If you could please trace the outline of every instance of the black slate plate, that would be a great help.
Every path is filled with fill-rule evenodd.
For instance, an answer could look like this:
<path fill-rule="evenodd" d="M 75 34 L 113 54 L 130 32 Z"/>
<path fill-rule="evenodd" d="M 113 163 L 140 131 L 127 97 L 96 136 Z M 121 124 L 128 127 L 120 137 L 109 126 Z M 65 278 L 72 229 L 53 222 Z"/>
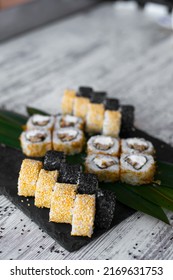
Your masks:
<path fill-rule="evenodd" d="M 7 147 L 0 146 L 0 189 L 1 193 L 8 197 L 12 202 L 28 216 L 53 238 L 63 247 L 70 252 L 77 250 L 105 232 L 104 230 L 99 230 L 95 229 L 95 231 L 91 239 L 82 237 L 72 237 L 70 234 L 71 226 L 66 224 L 61 224 L 51 223 L 48 221 L 49 211 L 48 209 L 40 209 L 34 206 L 34 198 L 29 198 L 19 197 L 17 194 L 17 183 L 18 175 L 20 168 L 24 155 L 18 150 Z M 142 131 L 136 129 L 127 136 L 136 137 L 143 137 L 149 140 L 153 143 L 156 148 L 157 152 L 157 158 L 160 160 L 169 162 L 173 163 L 173 148 L 165 143 L 149 135 Z M 112 223 L 112 227 L 118 224 L 131 215 L 136 211 L 132 209 L 118 202 L 117 201 L 116 213 L 115 217 Z"/>

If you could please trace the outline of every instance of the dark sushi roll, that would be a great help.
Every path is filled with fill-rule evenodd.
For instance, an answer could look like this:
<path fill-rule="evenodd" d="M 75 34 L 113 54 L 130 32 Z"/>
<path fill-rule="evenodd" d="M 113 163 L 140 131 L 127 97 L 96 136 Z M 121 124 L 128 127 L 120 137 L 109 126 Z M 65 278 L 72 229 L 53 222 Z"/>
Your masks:
<path fill-rule="evenodd" d="M 60 166 L 58 181 L 60 183 L 73 184 L 77 184 L 79 179 L 79 177 L 82 171 L 82 166 L 79 164 L 71 165 L 67 163 L 62 163 Z"/>
<path fill-rule="evenodd" d="M 66 162 L 66 160 L 64 152 L 60 152 L 51 150 L 49 151 L 45 154 L 44 161 L 44 169 L 49 171 L 58 170 L 60 169 L 60 166 L 61 164 Z"/>
<path fill-rule="evenodd" d="M 135 108 L 133 106 L 129 105 L 125 105 L 121 106 L 122 119 L 121 132 L 122 133 L 130 132 L 132 129 L 134 125 L 135 114 L 134 116 Z"/>
<path fill-rule="evenodd" d="M 96 175 L 88 173 L 81 173 L 79 177 L 78 184 L 78 188 L 77 190 L 79 194 L 87 194 L 92 195 L 90 194 L 95 194 L 95 193 L 98 188 L 98 180 Z"/>
<path fill-rule="evenodd" d="M 114 193 L 108 190 L 103 190 L 99 189 L 96 194 L 96 208 L 95 225 L 96 227 L 102 229 L 109 229 L 111 225 L 112 221 L 114 217 L 116 202 L 116 198 Z"/>
<path fill-rule="evenodd" d="M 105 92 L 94 92 L 93 91 L 92 96 L 90 100 L 92 104 L 93 103 L 99 104 L 103 103 L 106 97 L 107 93 Z"/>
<path fill-rule="evenodd" d="M 117 111 L 119 108 L 119 100 L 114 98 L 106 98 L 104 102 L 105 108 L 105 110 Z"/>
<path fill-rule="evenodd" d="M 77 96 L 88 98 L 90 99 L 92 95 L 93 91 L 93 88 L 92 87 L 82 86 L 80 87 L 79 88 L 79 89 L 77 93 Z"/>

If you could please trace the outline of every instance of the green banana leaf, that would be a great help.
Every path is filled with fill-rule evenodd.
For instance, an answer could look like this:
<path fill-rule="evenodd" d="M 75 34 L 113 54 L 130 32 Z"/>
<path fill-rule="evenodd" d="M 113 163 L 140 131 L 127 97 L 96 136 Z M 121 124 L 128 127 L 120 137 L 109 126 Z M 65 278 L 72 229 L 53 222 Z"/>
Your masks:
<path fill-rule="evenodd" d="M 40 110 L 36 108 L 31 107 L 27 107 L 27 111 L 30 116 L 34 115 L 34 114 L 49 115 L 50 115 L 50 114 L 42 110 Z"/>

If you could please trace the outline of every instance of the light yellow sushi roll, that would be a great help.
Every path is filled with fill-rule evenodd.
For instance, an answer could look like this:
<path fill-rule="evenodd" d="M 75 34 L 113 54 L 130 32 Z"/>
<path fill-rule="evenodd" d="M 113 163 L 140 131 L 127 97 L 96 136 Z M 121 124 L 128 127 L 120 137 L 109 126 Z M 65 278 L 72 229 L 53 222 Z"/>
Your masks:
<path fill-rule="evenodd" d="M 74 204 L 75 197 L 76 195 L 77 185 L 67 184 L 60 183 L 56 183 L 55 186 L 54 190 L 52 195 L 50 212 L 49 217 L 51 222 L 62 223 L 67 223 L 71 224 L 72 220 L 72 211 Z"/>
<path fill-rule="evenodd" d="M 42 162 L 29 159 L 24 159 L 22 163 L 19 175 L 18 182 L 18 195 L 27 197 L 28 196 L 34 196 L 35 194 L 36 184 L 39 174 L 40 171 L 42 167 Z"/>
<path fill-rule="evenodd" d="M 85 143 L 85 139 L 83 131 L 73 127 L 68 127 L 70 128 L 63 128 L 56 130 L 54 130 L 53 135 L 53 149 L 57 151 L 62 151 L 66 154 L 71 155 L 79 153 L 83 150 L 83 147 Z"/>
<path fill-rule="evenodd" d="M 115 157 L 108 155 L 97 154 L 87 155 L 85 162 L 85 170 L 87 173 L 91 173 L 97 175 L 99 181 L 108 182 L 114 182 L 119 180 L 119 174 L 120 170 L 119 165 L 119 159 L 116 157 Z"/>
<path fill-rule="evenodd" d="M 85 120 L 88 110 L 88 105 L 90 102 L 89 98 L 84 97 L 76 96 L 74 100 L 73 113 L 74 115 L 83 119 L 84 120 Z"/>
<path fill-rule="evenodd" d="M 53 130 L 54 122 L 54 118 L 55 120 L 54 116 L 46 116 L 38 114 L 34 114 L 36 115 L 31 116 L 27 122 L 26 126 L 26 130 L 39 129 L 40 129 L 51 130 L 49 131 Z"/>
<path fill-rule="evenodd" d="M 77 194 L 76 197 L 74 205 L 72 221 L 72 228 L 71 235 L 76 236 L 86 236 L 91 237 L 93 233 L 94 224 L 95 214 L 95 195 L 79 194 Z"/>
<path fill-rule="evenodd" d="M 87 153 L 90 154 L 102 154 L 114 156 L 119 156 L 120 150 L 120 141 L 119 139 L 108 136 L 100 135 L 96 135 L 98 136 L 93 136 L 88 140 L 87 145 Z"/>
<path fill-rule="evenodd" d="M 148 184 L 153 182 L 156 169 L 156 165 L 154 159 L 151 155 L 141 154 L 122 154 L 121 158 L 120 159 L 120 177 L 121 181 L 127 183 L 127 184 L 136 185 Z"/>
<path fill-rule="evenodd" d="M 41 169 L 36 185 L 35 196 L 35 206 L 43 208 L 43 207 L 50 208 L 51 200 L 53 189 L 56 183 L 58 175 L 58 171 L 57 170 L 53 171 L 47 171 L 43 169 Z"/>
<path fill-rule="evenodd" d="M 55 123 L 54 130 L 56 130 L 60 128 L 70 127 L 74 127 L 79 129 L 82 130 L 84 129 L 84 123 L 83 119 L 76 116 L 70 115 L 58 115 L 55 120 Z"/>
<path fill-rule="evenodd" d="M 92 134 L 97 133 L 101 133 L 103 128 L 104 114 L 104 105 L 102 104 L 90 103 L 88 106 L 88 112 L 86 118 L 86 130 L 87 132 Z"/>
<path fill-rule="evenodd" d="M 63 96 L 61 106 L 63 115 L 64 114 L 70 114 L 70 116 L 73 112 L 73 110 L 74 100 L 76 96 L 76 92 L 75 90 L 67 89 L 66 89 Z"/>
<path fill-rule="evenodd" d="M 107 110 L 105 112 L 103 124 L 103 135 L 105 135 L 115 137 L 119 137 L 119 135 L 121 127 L 121 112 L 117 111 Z"/>
<path fill-rule="evenodd" d="M 122 139 L 121 142 L 121 152 L 125 154 L 137 153 L 141 153 L 150 155 L 154 155 L 155 154 L 155 150 L 153 144 L 149 141 L 146 140 L 142 138 L 129 138 L 127 139 Z"/>
<path fill-rule="evenodd" d="M 20 137 L 20 141 L 23 153 L 28 156 L 35 157 L 40 157 L 44 156 L 46 152 L 52 148 L 51 133 L 51 132 L 47 130 L 36 129 L 34 130 L 23 131 Z"/>

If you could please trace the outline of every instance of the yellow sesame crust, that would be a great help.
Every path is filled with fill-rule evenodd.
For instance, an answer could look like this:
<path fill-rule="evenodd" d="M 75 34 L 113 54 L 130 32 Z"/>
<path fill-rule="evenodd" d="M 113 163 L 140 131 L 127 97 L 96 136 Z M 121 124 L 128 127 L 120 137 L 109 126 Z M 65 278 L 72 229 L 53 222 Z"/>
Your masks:
<path fill-rule="evenodd" d="M 73 113 L 73 109 L 74 99 L 76 95 L 76 91 L 74 90 L 66 89 L 64 92 L 64 93 L 61 104 L 62 112 L 64 114 L 71 114 Z"/>
<path fill-rule="evenodd" d="M 91 237 L 93 232 L 94 223 L 95 213 L 95 195 L 89 195 L 85 194 L 81 195 L 79 193 L 76 197 L 74 205 L 72 223 L 72 228 L 71 235 L 78 236 L 86 236 Z"/>
<path fill-rule="evenodd" d="M 21 145 L 23 153 L 27 156 L 34 157 L 41 157 L 45 155 L 47 151 L 51 150 L 52 148 L 52 143 L 50 142 L 33 143 L 28 143 L 27 146 L 25 144 L 24 146 L 21 140 Z"/>
<path fill-rule="evenodd" d="M 105 112 L 103 126 L 103 135 L 105 135 L 115 137 L 119 137 L 120 130 L 121 126 L 121 117 L 122 117 L 120 112 L 119 111 L 115 111 L 107 110 Z"/>
<path fill-rule="evenodd" d="M 88 105 L 90 102 L 88 98 L 82 97 L 75 97 L 74 102 L 73 110 L 73 114 L 78 117 L 80 117 L 85 120 L 85 118 L 87 114 L 88 109 Z"/>
<path fill-rule="evenodd" d="M 39 174 L 40 171 L 42 167 L 42 162 L 29 159 L 24 159 L 22 163 L 19 175 L 18 184 L 18 195 L 27 197 L 28 196 L 34 196 L 35 194 L 36 184 Z"/>
<path fill-rule="evenodd" d="M 53 192 L 51 202 L 51 206 L 49 216 L 51 222 L 62 223 L 67 223 L 71 224 L 72 220 L 72 209 L 74 205 L 75 196 L 76 196 L 77 185 L 67 184 L 56 183 L 55 186 L 55 188 Z"/>
<path fill-rule="evenodd" d="M 41 170 L 36 184 L 35 199 L 35 206 L 44 208 L 42 207 L 50 208 L 51 200 L 53 189 L 56 183 L 58 175 L 58 171 L 57 170 L 53 171 L 49 171 L 42 169 Z"/>
<path fill-rule="evenodd" d="M 102 104 L 97 104 L 92 103 L 88 104 L 88 112 L 86 118 L 86 131 L 89 133 L 98 133 L 102 132 L 104 117 L 104 105 Z"/>

